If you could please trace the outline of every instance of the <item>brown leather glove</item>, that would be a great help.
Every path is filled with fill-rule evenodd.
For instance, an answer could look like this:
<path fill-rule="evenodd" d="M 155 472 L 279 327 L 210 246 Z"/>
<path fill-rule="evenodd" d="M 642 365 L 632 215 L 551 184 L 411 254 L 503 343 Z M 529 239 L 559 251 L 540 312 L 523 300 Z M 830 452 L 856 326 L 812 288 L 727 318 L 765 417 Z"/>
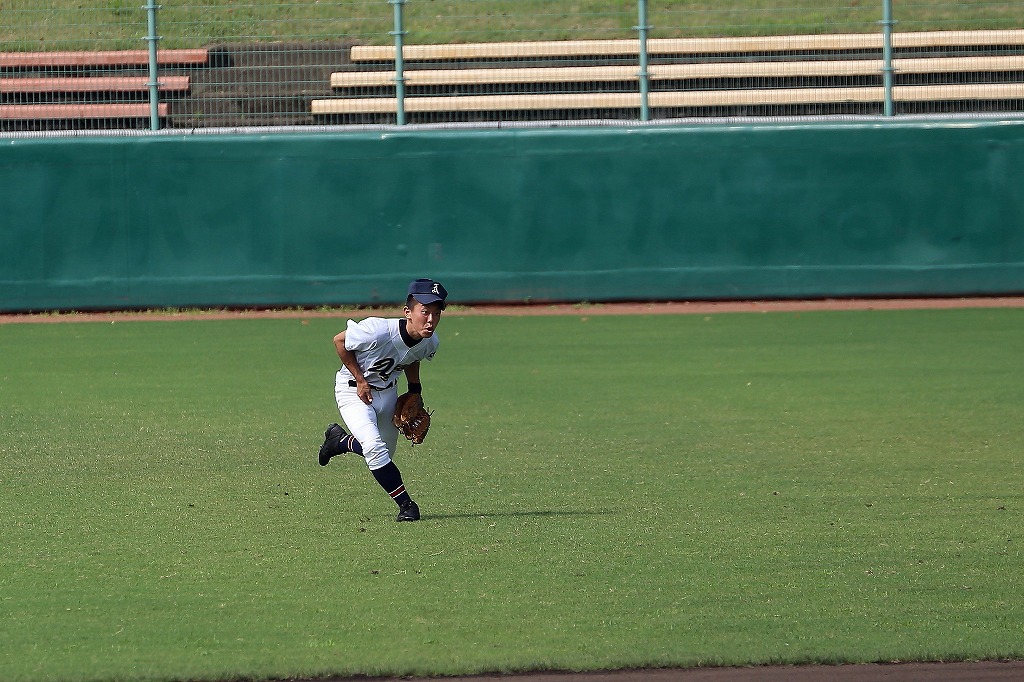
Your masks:
<path fill-rule="evenodd" d="M 392 422 L 406 438 L 411 441 L 413 445 L 422 443 L 430 427 L 431 415 L 424 406 L 421 394 L 408 392 L 401 395 L 397 400 Z"/>

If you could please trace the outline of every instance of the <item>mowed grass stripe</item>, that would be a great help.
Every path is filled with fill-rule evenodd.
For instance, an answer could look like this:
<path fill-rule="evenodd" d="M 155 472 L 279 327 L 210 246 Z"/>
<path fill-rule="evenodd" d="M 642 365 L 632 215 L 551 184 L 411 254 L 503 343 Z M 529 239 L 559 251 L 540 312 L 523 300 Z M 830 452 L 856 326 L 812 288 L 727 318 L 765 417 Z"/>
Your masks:
<path fill-rule="evenodd" d="M 314 460 L 324 426 L 334 419 L 332 338 L 343 319 L 0 326 L 0 488 L 0 639 L 0 678 L 7 680 L 156 680 L 337 674 L 428 675 L 537 669 L 1020 657 L 1023 614 L 1016 587 L 1020 566 L 1024 383 L 1024 310 L 735 314 L 700 316 L 447 317 L 441 325 L 442 351 L 423 370 L 427 404 L 437 412 L 427 444 L 399 450 L 398 460 L 425 517 L 417 524 L 394 524 L 392 506 L 357 459 L 342 459 L 321 470 Z"/>

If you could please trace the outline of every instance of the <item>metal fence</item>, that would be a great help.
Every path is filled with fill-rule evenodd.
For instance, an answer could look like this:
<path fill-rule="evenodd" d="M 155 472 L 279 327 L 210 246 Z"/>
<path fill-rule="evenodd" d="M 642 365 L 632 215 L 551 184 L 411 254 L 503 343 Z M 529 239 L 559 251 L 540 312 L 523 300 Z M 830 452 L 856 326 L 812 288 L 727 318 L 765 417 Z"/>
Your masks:
<path fill-rule="evenodd" d="M 129 130 L 321 125 L 503 123 L 538 121 L 688 120 L 735 116 L 1024 113 L 1024 20 L 1018 0 L 930 0 L 827 3 L 820 0 L 791 0 L 783 6 L 752 0 L 680 1 L 658 0 L 595 0 L 570 3 L 541 0 L 307 0 L 287 2 L 166 0 L 83 0 L 73 3 L 4 0 L 0 9 L 0 132 L 86 129 Z"/>

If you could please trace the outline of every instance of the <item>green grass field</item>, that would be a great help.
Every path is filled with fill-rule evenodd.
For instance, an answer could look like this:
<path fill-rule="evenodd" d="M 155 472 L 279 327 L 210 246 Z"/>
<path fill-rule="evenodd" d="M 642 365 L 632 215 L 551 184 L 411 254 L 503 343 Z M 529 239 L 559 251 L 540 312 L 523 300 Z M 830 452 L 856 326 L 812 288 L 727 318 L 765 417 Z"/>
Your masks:
<path fill-rule="evenodd" d="M 1024 605 L 1019 598 L 1024 518 L 1024 309 L 631 316 L 564 317 L 447 317 L 441 326 L 442 350 L 423 370 L 426 402 L 436 411 L 428 443 L 396 457 L 425 518 L 415 525 L 394 523 L 395 509 L 357 458 L 342 458 L 321 469 L 314 461 L 324 426 L 336 418 L 332 389 L 337 361 L 330 341 L 344 319 L 0 325 L 0 642 L 0 678 L 8 682 L 71 680 L 205 680 L 337 674 L 436 675 L 500 671 L 774 663 L 951 660 L 1024 656 Z"/>

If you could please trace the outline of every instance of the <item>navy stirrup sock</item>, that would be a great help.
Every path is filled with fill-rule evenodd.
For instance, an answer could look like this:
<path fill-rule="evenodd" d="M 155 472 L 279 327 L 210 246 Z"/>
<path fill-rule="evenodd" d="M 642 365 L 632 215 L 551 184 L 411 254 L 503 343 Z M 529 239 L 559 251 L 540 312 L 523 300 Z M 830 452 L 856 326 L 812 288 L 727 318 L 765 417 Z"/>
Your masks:
<path fill-rule="evenodd" d="M 339 439 L 339 450 L 342 452 L 352 452 L 361 455 L 363 455 L 362 447 L 358 440 L 357 441 L 353 435 L 348 435 Z"/>
<path fill-rule="evenodd" d="M 410 502 L 411 498 L 406 491 L 399 469 L 392 461 L 383 467 L 371 472 L 378 483 L 400 507 L 404 506 Z"/>

